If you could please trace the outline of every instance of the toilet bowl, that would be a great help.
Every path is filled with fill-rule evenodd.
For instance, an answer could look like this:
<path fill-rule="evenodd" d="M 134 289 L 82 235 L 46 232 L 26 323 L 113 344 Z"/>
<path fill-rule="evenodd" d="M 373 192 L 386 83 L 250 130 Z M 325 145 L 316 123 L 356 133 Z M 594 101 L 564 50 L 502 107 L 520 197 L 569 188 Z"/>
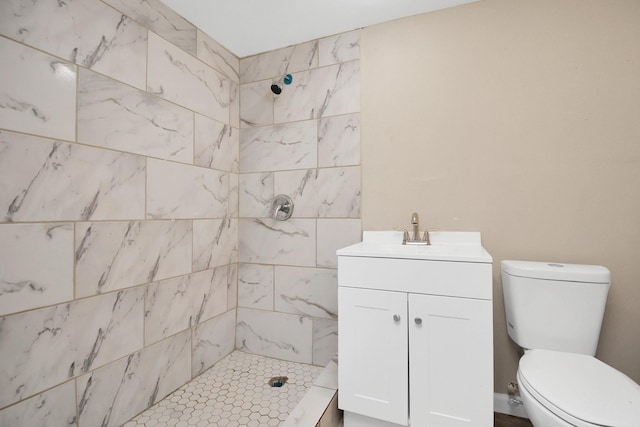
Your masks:
<path fill-rule="evenodd" d="M 542 350 L 528 350 L 520 360 L 517 377 L 521 395 L 527 413 L 535 427 L 640 427 L 640 386 L 625 375 L 592 356 L 580 354 Z"/>
<path fill-rule="evenodd" d="M 624 374 L 594 357 L 596 350 L 610 282 L 610 273 L 606 268 L 599 266 L 519 261 L 502 261 L 502 279 L 508 335 L 525 351 L 519 362 L 517 377 L 525 409 L 534 427 L 640 427 L 640 386 Z"/>

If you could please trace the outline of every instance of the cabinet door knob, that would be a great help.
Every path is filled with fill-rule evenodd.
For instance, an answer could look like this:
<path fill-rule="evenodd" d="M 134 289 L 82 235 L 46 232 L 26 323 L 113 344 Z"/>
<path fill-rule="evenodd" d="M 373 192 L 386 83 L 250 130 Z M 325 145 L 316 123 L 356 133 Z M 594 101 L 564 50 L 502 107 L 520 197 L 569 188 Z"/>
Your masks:
<path fill-rule="evenodd" d="M 422 323 L 422 319 L 418 317 L 417 316 L 414 320 L 416 325 L 421 325 Z"/>
<path fill-rule="evenodd" d="M 400 317 L 398 314 L 394 314 L 393 316 L 393 320 L 396 322 L 399 322 L 401 318 Z"/>

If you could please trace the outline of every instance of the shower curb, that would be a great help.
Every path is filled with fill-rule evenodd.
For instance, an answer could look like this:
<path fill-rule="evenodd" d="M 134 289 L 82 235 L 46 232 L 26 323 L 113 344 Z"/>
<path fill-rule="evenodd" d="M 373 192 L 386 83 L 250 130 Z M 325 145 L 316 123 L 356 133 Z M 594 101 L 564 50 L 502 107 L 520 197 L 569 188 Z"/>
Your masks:
<path fill-rule="evenodd" d="M 337 371 L 337 354 L 329 363 L 314 382 L 312 386 L 280 427 L 337 427 L 342 425 L 342 411 L 338 409 L 337 402 Z"/>

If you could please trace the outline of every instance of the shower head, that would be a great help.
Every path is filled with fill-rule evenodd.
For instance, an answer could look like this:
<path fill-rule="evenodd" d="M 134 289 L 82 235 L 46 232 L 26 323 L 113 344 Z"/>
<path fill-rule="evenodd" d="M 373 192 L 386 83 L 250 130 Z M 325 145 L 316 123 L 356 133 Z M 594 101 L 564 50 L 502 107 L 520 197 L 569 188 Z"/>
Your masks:
<path fill-rule="evenodd" d="M 277 95 L 281 94 L 283 85 L 288 85 L 292 83 L 293 79 L 292 75 L 291 74 L 287 74 L 278 80 L 274 82 L 271 86 L 271 91 L 276 95 Z"/>
<path fill-rule="evenodd" d="M 277 95 L 281 94 L 282 90 L 281 86 L 279 84 L 275 83 L 274 82 L 271 86 L 271 91 L 276 95 Z"/>

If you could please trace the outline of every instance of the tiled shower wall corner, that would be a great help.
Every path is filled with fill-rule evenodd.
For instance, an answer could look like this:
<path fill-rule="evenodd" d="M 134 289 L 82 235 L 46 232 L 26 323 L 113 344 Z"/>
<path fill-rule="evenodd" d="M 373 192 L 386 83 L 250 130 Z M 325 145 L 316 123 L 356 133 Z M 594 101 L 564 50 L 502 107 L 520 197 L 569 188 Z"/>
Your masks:
<path fill-rule="evenodd" d="M 359 30 L 240 59 L 240 137 L 238 311 L 236 333 L 236 347 L 242 350 L 292 361 L 326 365 L 337 351 L 337 249 L 359 241 L 361 236 L 360 206 L 361 190 L 360 154 L 360 79 Z M 271 199 L 281 192 L 291 197 L 295 205 L 292 218 L 283 222 L 271 219 Z M 293 75 L 293 84 L 284 86 L 281 94 L 275 97 L 270 90 L 271 83 L 288 73 Z"/>
<path fill-rule="evenodd" d="M 0 4 L 0 243 L 0 425 L 46 425 L 117 426 L 164 397 L 234 349 L 236 313 L 239 145 L 239 59 L 156 0 L 101 0 L 33 1 L 4 0 Z"/>
<path fill-rule="evenodd" d="M 205 370 L 236 347 L 283 359 L 325 365 L 337 349 L 337 290 L 335 249 L 360 240 L 359 32 L 348 33 L 243 59 L 241 75 L 238 58 L 156 0 L 72 0 L 57 2 L 7 0 L 0 5 L 0 177 L 0 337 L 0 425 L 45 425 L 72 425 L 119 425 Z M 295 201 L 294 217 L 285 223 L 270 220 L 270 199 L 277 193 L 288 193 Z M 272 80 L 292 72 L 295 82 L 276 98 L 268 91 Z M 236 338 L 237 294 L 241 297 Z M 242 188 L 238 222 L 238 185 Z M 235 287 L 241 272 L 240 291 Z"/>

